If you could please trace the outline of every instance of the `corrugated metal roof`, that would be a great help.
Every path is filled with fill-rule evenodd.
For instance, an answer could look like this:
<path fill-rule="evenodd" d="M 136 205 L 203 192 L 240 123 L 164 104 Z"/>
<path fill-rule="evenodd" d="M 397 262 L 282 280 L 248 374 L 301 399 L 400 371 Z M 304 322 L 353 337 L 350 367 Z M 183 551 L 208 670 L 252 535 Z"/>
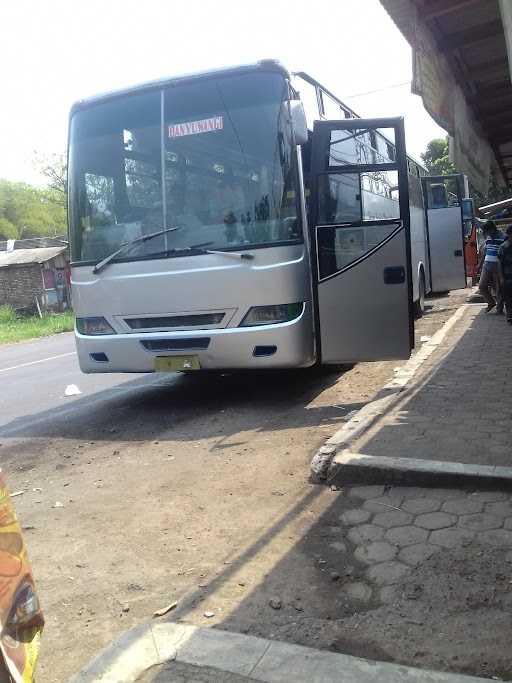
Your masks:
<path fill-rule="evenodd" d="M 14 240 L 14 249 L 28 249 L 39 248 L 54 247 L 67 246 L 68 242 L 67 238 L 63 236 L 56 237 L 39 237 L 18 239 Z M 7 251 L 8 240 L 0 240 L 0 251 Z"/>
<path fill-rule="evenodd" d="M 18 249 L 11 252 L 0 252 L 0 268 L 9 266 L 18 265 L 41 264 L 48 261 L 62 253 L 67 249 L 64 245 L 60 247 L 54 247 L 30 249 Z"/>

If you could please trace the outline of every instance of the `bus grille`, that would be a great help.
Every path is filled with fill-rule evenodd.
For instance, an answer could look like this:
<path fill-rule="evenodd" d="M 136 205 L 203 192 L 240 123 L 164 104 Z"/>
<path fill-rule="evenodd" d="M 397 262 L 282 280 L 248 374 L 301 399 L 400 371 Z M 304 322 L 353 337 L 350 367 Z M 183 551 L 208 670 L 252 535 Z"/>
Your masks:
<path fill-rule="evenodd" d="M 219 325 L 223 320 L 225 316 L 224 311 L 219 313 L 194 314 L 139 318 L 125 318 L 125 322 L 131 329 L 135 330 L 161 328 L 205 327 Z"/>
<path fill-rule="evenodd" d="M 202 350 L 207 349 L 210 343 L 210 338 L 206 337 L 201 338 L 169 339 L 154 339 L 141 341 L 141 343 L 146 350 L 151 351 L 170 351 L 193 350 Z"/>

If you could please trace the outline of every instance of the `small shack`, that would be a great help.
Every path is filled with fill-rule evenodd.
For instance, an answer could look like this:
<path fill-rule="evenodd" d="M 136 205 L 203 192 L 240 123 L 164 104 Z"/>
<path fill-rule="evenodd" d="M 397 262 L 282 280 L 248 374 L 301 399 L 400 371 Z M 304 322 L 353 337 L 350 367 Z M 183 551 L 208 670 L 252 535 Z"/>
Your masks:
<path fill-rule="evenodd" d="M 8 305 L 18 311 L 26 312 L 55 310 L 60 311 L 67 309 L 71 306 L 69 267 L 67 247 L 62 245 L 42 248 L 16 249 L 9 251 L 0 251 L 0 305 Z"/>

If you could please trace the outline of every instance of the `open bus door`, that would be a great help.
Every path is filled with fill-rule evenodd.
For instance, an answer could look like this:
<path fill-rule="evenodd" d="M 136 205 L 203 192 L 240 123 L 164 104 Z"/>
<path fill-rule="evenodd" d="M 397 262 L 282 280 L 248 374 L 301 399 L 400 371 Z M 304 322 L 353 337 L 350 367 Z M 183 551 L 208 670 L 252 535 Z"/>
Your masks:
<path fill-rule="evenodd" d="M 348 119 L 340 121 L 315 121 L 312 142 L 311 187 L 311 217 L 317 321 L 318 357 L 323 364 L 408 358 L 414 343 L 410 246 L 410 228 L 407 162 L 403 118 L 385 119 Z"/>
<path fill-rule="evenodd" d="M 433 292 L 442 292 L 466 287 L 465 241 L 463 208 L 464 190 L 464 176 L 460 174 L 445 176 L 423 177 L 422 182 L 424 195 L 429 253 L 431 288 Z"/>

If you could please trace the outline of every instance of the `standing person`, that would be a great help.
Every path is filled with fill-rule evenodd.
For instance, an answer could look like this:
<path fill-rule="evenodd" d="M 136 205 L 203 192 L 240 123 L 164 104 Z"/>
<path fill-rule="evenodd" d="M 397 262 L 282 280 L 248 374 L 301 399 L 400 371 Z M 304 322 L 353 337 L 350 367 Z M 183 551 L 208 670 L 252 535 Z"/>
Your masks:
<path fill-rule="evenodd" d="M 507 239 L 500 247 L 498 253 L 498 267 L 499 277 L 506 309 L 507 322 L 512 325 L 512 224 L 506 229 Z"/>
<path fill-rule="evenodd" d="M 487 221 L 483 227 L 483 231 L 485 238 L 485 244 L 480 264 L 481 272 L 479 290 L 487 304 L 487 312 L 489 312 L 495 307 L 497 307 L 497 314 L 503 314 L 503 300 L 501 295 L 500 286 L 498 275 L 498 251 L 504 240 L 503 234 L 497 228 L 493 221 Z M 496 301 L 490 291 L 491 284 L 495 286 Z"/>

